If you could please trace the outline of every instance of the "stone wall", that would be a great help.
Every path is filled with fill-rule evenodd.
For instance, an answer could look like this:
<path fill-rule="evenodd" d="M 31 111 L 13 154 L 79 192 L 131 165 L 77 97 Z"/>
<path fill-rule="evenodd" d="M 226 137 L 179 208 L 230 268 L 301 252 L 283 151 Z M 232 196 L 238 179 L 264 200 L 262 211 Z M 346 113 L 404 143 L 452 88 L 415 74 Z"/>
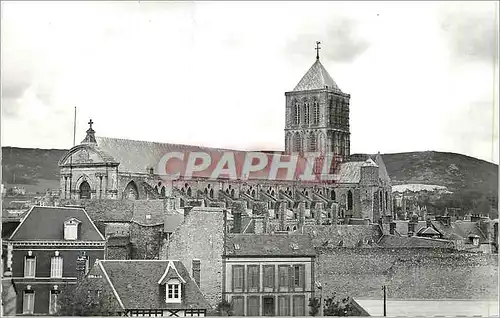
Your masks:
<path fill-rule="evenodd" d="M 151 226 L 145 226 L 135 223 L 131 223 L 130 228 L 130 241 L 132 245 L 131 258 L 134 259 L 159 259 L 160 250 L 163 239 L 163 224 Z"/>
<path fill-rule="evenodd" d="M 444 249 L 412 249 L 360 248 L 356 249 L 344 248 L 318 248 L 318 254 L 316 262 L 316 280 L 323 284 L 325 296 L 335 292 L 340 295 L 362 298 L 375 298 L 379 299 L 383 297 L 381 289 L 382 285 L 387 284 L 387 298 L 399 299 L 498 299 L 498 255 L 492 255 L 460 252 Z"/>
<path fill-rule="evenodd" d="M 200 288 L 210 305 L 214 307 L 222 300 L 222 286 L 223 268 L 222 261 L 224 238 L 224 214 L 223 209 L 217 208 L 199 207 L 195 207 L 186 218 L 184 223 L 180 225 L 172 236 L 168 247 L 166 255 L 162 255 L 161 259 L 173 259 L 182 261 L 190 273 L 192 273 L 192 261 L 196 259 L 200 260 L 201 265 L 200 282 Z"/>

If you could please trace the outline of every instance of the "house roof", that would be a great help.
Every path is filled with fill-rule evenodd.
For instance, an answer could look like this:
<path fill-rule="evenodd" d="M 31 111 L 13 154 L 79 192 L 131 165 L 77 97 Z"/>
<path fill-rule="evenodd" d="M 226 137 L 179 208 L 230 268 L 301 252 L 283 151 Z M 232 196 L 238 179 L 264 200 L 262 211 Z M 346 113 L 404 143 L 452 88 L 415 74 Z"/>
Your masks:
<path fill-rule="evenodd" d="M 426 317 L 441 316 L 446 317 L 459 316 L 470 317 L 474 316 L 493 317 L 499 315 L 499 304 L 498 300 L 452 300 L 448 299 L 430 300 L 423 299 L 421 300 L 392 300 L 386 300 L 387 316 L 391 317 L 402 316 L 417 316 Z M 359 299 L 355 298 L 354 301 L 368 312 L 372 316 L 383 316 L 383 299 Z"/>
<path fill-rule="evenodd" d="M 270 234 L 231 234 L 227 236 L 226 243 L 226 256 L 274 256 L 278 257 L 283 256 L 315 256 L 316 254 L 312 241 L 309 235 L 302 235 Z M 293 245 L 296 249 L 292 248 Z"/>
<path fill-rule="evenodd" d="M 396 228 L 396 232 L 402 236 L 407 236 L 408 234 L 408 225 L 409 221 L 401 221 L 397 220 L 396 222 L 395 220 Z M 427 222 L 425 221 L 417 221 L 419 222 L 415 224 L 415 232 L 417 232 L 421 230 L 422 228 L 426 228 L 427 226 Z"/>
<path fill-rule="evenodd" d="M 381 154 L 379 153 L 378 153 L 375 158 L 375 161 L 379 168 L 379 176 L 382 181 L 388 184 L 391 184 L 391 180 L 388 173 L 384 162 Z"/>
<path fill-rule="evenodd" d="M 77 241 L 105 241 L 105 239 L 99 231 L 84 209 L 80 208 L 60 207 L 52 207 L 34 206 L 31 209 L 18 227 L 10 237 L 10 240 L 27 240 L 31 241 L 48 240 L 64 240 L 64 222 L 70 218 L 75 218 L 82 222 L 79 226 L 79 232 Z"/>
<path fill-rule="evenodd" d="M 111 286 L 115 290 L 125 309 L 208 309 L 210 306 L 183 264 L 179 261 L 163 260 L 101 260 L 100 263 L 105 272 Z M 166 303 L 164 299 L 164 287 L 159 285 L 158 282 L 164 275 L 170 263 L 173 264 L 177 273 L 186 282 L 183 286 L 182 293 L 182 300 L 180 304 Z"/>
<path fill-rule="evenodd" d="M 174 233 L 177 228 L 184 220 L 184 215 L 178 214 L 176 213 L 173 213 L 165 215 L 164 227 L 164 231 L 168 233 Z"/>
<path fill-rule="evenodd" d="M 419 235 L 440 235 L 441 233 L 437 231 L 433 228 L 432 227 L 428 227 L 426 228 L 422 228 L 416 233 Z"/>
<path fill-rule="evenodd" d="M 325 89 L 328 85 L 328 89 L 332 89 L 337 91 L 341 91 L 333 79 L 325 68 L 318 59 L 314 63 L 302 78 L 296 86 L 293 91 L 302 91 L 320 89 Z"/>
<path fill-rule="evenodd" d="M 469 237 L 469 235 L 476 235 L 480 238 L 480 243 L 485 243 L 489 241 L 485 234 L 481 231 L 477 222 L 463 221 L 459 221 L 453 222 L 448 226 L 445 225 L 438 221 L 432 221 L 433 226 L 440 232 L 444 234 L 444 238 L 455 240 L 464 239 Z"/>

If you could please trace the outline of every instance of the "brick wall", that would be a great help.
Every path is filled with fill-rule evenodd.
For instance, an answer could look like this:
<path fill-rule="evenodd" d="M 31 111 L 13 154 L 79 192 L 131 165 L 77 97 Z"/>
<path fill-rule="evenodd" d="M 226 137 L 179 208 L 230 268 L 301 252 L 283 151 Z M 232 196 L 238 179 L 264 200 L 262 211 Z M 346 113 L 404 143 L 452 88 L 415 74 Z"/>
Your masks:
<path fill-rule="evenodd" d="M 215 306 L 221 301 L 222 291 L 222 270 L 223 238 L 224 221 L 223 210 L 219 208 L 195 207 L 186 218 L 184 223 L 180 225 L 176 232 L 172 235 L 167 255 L 163 255 L 162 259 L 174 259 L 182 261 L 190 273 L 192 273 L 192 263 L 193 259 L 199 259 L 201 263 L 200 284 L 200 288 L 210 305 Z"/>
<path fill-rule="evenodd" d="M 459 252 L 441 249 L 406 249 L 360 248 L 356 249 L 342 248 L 318 248 L 318 256 L 316 262 L 316 279 L 323 284 L 325 296 L 334 292 L 340 295 L 362 298 L 382 298 L 381 285 L 387 284 L 387 298 L 410 299 L 498 299 L 498 255 L 493 255 Z"/>

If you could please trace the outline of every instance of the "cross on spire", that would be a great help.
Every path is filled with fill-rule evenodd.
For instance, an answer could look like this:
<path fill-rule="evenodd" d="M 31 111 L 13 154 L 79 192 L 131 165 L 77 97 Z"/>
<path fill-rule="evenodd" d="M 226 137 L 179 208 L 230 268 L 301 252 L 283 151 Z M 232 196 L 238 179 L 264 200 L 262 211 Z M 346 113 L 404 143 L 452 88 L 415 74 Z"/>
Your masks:
<path fill-rule="evenodd" d="M 316 41 L 316 47 L 315 49 L 317 53 L 316 58 L 318 61 L 319 59 L 319 50 L 321 49 L 319 45 L 322 43 L 318 41 Z"/>
<path fill-rule="evenodd" d="M 88 123 L 90 127 L 91 130 L 92 128 L 92 124 L 94 123 L 91 118 Z"/>

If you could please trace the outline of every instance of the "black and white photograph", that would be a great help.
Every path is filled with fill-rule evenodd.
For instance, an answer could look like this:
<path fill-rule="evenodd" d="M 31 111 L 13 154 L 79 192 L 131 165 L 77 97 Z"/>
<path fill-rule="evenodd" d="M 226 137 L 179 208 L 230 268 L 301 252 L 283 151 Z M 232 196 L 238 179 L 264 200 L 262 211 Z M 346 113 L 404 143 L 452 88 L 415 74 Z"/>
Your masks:
<path fill-rule="evenodd" d="M 1 67 L 1 163 L 2 253 L 1 316 L 89 316 L 204 317 L 210 316 L 499 317 L 498 191 L 499 175 L 499 1 L 1 1 L 0 53 Z"/>

